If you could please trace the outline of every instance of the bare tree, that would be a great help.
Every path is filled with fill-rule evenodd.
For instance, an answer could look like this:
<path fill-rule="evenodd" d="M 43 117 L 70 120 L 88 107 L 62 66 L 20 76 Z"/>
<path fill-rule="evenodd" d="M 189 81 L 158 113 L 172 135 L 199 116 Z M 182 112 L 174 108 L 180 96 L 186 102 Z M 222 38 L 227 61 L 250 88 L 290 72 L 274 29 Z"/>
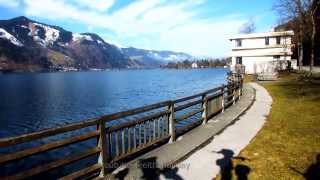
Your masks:
<path fill-rule="evenodd" d="M 316 28 L 316 21 L 317 11 L 319 11 L 320 1 L 318 0 L 312 0 L 311 4 L 311 8 L 309 12 L 309 15 L 311 19 L 312 28 L 311 43 L 311 50 L 310 67 L 310 71 L 312 72 L 314 64 L 315 54 L 315 44 Z"/>
<path fill-rule="evenodd" d="M 239 33 L 243 34 L 247 34 L 255 32 L 256 29 L 254 21 L 251 19 L 250 20 L 242 25 L 239 30 Z"/>
<path fill-rule="evenodd" d="M 302 69 L 304 42 L 308 41 L 312 42 L 311 43 L 310 70 L 311 72 L 314 65 L 314 47 L 315 43 L 316 25 L 314 17 L 315 17 L 315 13 L 319 5 L 319 0 L 277 0 L 275 4 L 274 3 L 274 8 L 280 16 L 282 23 L 291 21 L 296 34 L 298 40 L 297 43 L 298 47 L 299 61 L 299 70 Z"/>

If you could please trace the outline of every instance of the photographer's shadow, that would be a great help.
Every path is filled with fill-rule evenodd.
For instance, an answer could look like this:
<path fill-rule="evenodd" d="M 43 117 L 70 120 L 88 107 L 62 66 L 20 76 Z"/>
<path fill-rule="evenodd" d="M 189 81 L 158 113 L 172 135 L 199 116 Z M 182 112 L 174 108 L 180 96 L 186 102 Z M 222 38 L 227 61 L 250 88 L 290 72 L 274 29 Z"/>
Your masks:
<path fill-rule="evenodd" d="M 178 168 L 177 167 L 171 168 L 165 168 L 161 169 L 159 168 L 156 159 L 158 158 L 154 157 L 149 157 L 151 158 L 143 159 L 139 160 L 139 167 L 140 167 L 143 174 L 141 178 L 141 179 L 152 180 L 159 180 L 160 178 L 161 173 L 165 178 L 166 179 L 183 180 L 183 178 L 177 174 L 178 170 Z"/>
<path fill-rule="evenodd" d="M 248 166 L 241 164 L 239 164 L 234 167 L 233 164 L 232 159 L 239 159 L 242 161 L 247 160 L 246 158 L 242 157 L 234 157 L 234 153 L 232 150 L 228 149 L 223 149 L 215 153 L 221 154 L 224 156 L 220 159 L 216 160 L 216 163 L 220 168 L 221 179 L 224 180 L 231 180 L 232 178 L 232 171 L 234 170 L 238 180 L 247 180 L 248 178 L 248 176 L 251 170 Z"/>

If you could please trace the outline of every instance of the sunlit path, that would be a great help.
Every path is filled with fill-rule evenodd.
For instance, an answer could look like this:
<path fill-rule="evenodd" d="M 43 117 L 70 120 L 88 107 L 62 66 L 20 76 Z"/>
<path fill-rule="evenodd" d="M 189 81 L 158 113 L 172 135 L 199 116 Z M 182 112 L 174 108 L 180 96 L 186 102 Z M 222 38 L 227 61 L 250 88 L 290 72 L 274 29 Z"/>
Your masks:
<path fill-rule="evenodd" d="M 213 141 L 206 146 L 195 153 L 182 162 L 178 166 L 187 165 L 186 168 L 179 168 L 177 174 L 184 179 L 211 179 L 215 177 L 220 171 L 220 166 L 226 168 L 223 170 L 231 170 L 236 167 L 226 166 L 228 162 L 233 157 L 237 155 L 250 141 L 257 133 L 261 129 L 270 110 L 271 109 L 272 99 L 269 94 L 264 88 L 259 85 L 255 83 L 250 84 L 256 91 L 256 99 L 251 108 L 242 116 L 239 119 L 235 124 L 230 126 L 221 134 L 214 137 Z M 230 171 L 223 174 L 228 176 Z M 215 123 L 214 121 L 209 123 Z"/>

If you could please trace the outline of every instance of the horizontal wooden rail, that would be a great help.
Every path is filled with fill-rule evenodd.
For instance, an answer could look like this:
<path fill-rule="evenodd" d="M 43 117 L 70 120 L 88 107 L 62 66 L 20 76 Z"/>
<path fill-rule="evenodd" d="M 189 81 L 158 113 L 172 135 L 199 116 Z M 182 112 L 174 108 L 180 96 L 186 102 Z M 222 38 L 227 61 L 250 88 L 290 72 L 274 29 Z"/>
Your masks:
<path fill-rule="evenodd" d="M 0 164 L 10 162 L 8 161 L 16 160 L 20 159 L 24 157 L 34 155 L 43 152 L 47 151 L 61 147 L 75 143 L 82 141 L 84 141 L 94 137 L 96 137 L 99 135 L 99 131 L 92 131 L 94 132 L 90 132 L 83 135 L 77 136 L 70 138 L 58 141 L 56 141 L 43 145 L 31 148 L 16 152 L 8 154 L 3 155 L 0 160 Z"/>
<path fill-rule="evenodd" d="M 206 97 L 208 99 L 206 100 L 211 100 L 221 96 L 224 94 L 221 92 L 217 93 Z"/>
<path fill-rule="evenodd" d="M 229 99 L 235 95 L 233 93 L 229 95 L 223 98 L 228 99 Z"/>
<path fill-rule="evenodd" d="M 230 105 L 235 101 L 231 100 L 227 102 L 225 102 L 225 106 L 229 106 Z"/>
<path fill-rule="evenodd" d="M 188 103 L 174 108 L 174 111 L 179 111 L 190 107 L 198 104 L 202 103 L 203 99 L 202 101 L 201 99 L 196 101 L 190 102 Z"/>
<path fill-rule="evenodd" d="M 79 171 L 77 171 L 73 173 L 68 175 L 61 178 L 58 179 L 60 180 L 66 180 L 75 179 L 85 176 L 85 175 L 100 171 L 100 169 L 103 167 L 99 164 L 95 164 L 91 166 L 90 166 Z"/>
<path fill-rule="evenodd" d="M 98 123 L 98 119 L 92 119 L 90 120 L 81 122 L 67 125 L 61 127 L 48 129 L 32 133 L 22 135 L 14 137 L 4 138 L 0 139 L 0 147 L 5 147 L 14 145 L 27 142 L 38 139 L 59 134 L 66 132 L 75 130 L 83 128 L 90 126 L 95 125 Z"/>
<path fill-rule="evenodd" d="M 113 127 L 108 128 L 107 133 L 109 133 L 122 129 L 133 126 L 139 124 L 143 123 L 152 119 L 162 117 L 160 116 L 166 115 L 170 112 L 166 111 L 162 111 L 160 112 L 154 113 L 154 114 L 143 117 L 139 119 L 133 121 L 129 121 L 121 124 L 112 126 Z"/>
<path fill-rule="evenodd" d="M 195 127 L 196 126 L 201 124 L 203 120 L 203 118 L 199 118 L 198 120 L 189 124 L 184 126 L 177 129 L 177 134 L 179 135 L 186 131 L 187 131 Z"/>
<path fill-rule="evenodd" d="M 204 92 L 200 93 L 190 96 L 174 100 L 173 103 L 175 103 L 175 104 L 190 100 L 192 99 L 199 98 L 204 95 L 212 93 L 217 91 L 224 87 L 224 84 L 223 86 L 211 89 Z"/>
<path fill-rule="evenodd" d="M 182 121 L 186 119 L 199 113 L 203 111 L 205 109 L 202 108 L 197 110 L 196 110 L 183 115 L 179 117 L 177 117 L 175 121 L 178 122 Z"/>
<path fill-rule="evenodd" d="M 225 85 L 221 85 L 223 86 L 219 87 L 209 90 L 205 91 L 204 94 L 207 94 L 214 93 L 220 90 L 224 87 L 225 87 Z"/>
<path fill-rule="evenodd" d="M 66 165 L 71 163 L 85 158 L 96 154 L 100 152 L 100 149 L 96 147 L 84 152 L 77 155 L 62 159 L 46 164 L 38 166 L 29 170 L 25 171 L 15 175 L 7 177 L 4 177 L 4 179 L 25 179 L 25 178 L 33 176 L 50 170 L 61 166 Z"/>
<path fill-rule="evenodd" d="M 145 112 L 167 106 L 172 102 L 170 101 L 162 101 L 164 102 L 157 103 L 150 105 L 145 106 L 138 108 L 126 111 L 116 113 L 108 115 L 107 115 L 100 117 L 100 120 L 107 122 L 113 120 L 123 118 L 127 116 L 134 115 Z"/>
<path fill-rule="evenodd" d="M 190 96 L 175 100 L 172 102 L 175 104 L 179 103 L 193 99 L 202 97 L 205 93 L 203 92 L 204 93 L 200 93 Z"/>

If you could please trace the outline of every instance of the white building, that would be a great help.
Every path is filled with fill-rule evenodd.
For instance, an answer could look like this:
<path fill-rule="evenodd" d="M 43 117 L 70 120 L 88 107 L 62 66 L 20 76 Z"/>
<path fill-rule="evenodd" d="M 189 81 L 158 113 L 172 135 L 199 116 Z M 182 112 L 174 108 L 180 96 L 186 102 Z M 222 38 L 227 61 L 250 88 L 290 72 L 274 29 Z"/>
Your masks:
<path fill-rule="evenodd" d="M 245 70 L 247 74 L 261 73 L 268 72 L 270 73 L 275 72 L 280 69 L 284 69 L 288 67 L 288 63 L 294 68 L 296 68 L 296 61 L 291 60 L 292 51 L 291 50 L 293 45 L 291 40 L 294 33 L 293 31 L 284 31 L 282 32 L 269 32 L 265 33 L 243 34 L 234 36 L 230 40 L 232 43 L 232 50 L 230 54 L 232 58 L 231 70 L 234 71 L 236 64 L 241 64 L 245 66 Z"/>
<path fill-rule="evenodd" d="M 193 67 L 191 68 L 198 68 L 198 64 L 195 62 L 193 62 L 191 66 Z"/>

